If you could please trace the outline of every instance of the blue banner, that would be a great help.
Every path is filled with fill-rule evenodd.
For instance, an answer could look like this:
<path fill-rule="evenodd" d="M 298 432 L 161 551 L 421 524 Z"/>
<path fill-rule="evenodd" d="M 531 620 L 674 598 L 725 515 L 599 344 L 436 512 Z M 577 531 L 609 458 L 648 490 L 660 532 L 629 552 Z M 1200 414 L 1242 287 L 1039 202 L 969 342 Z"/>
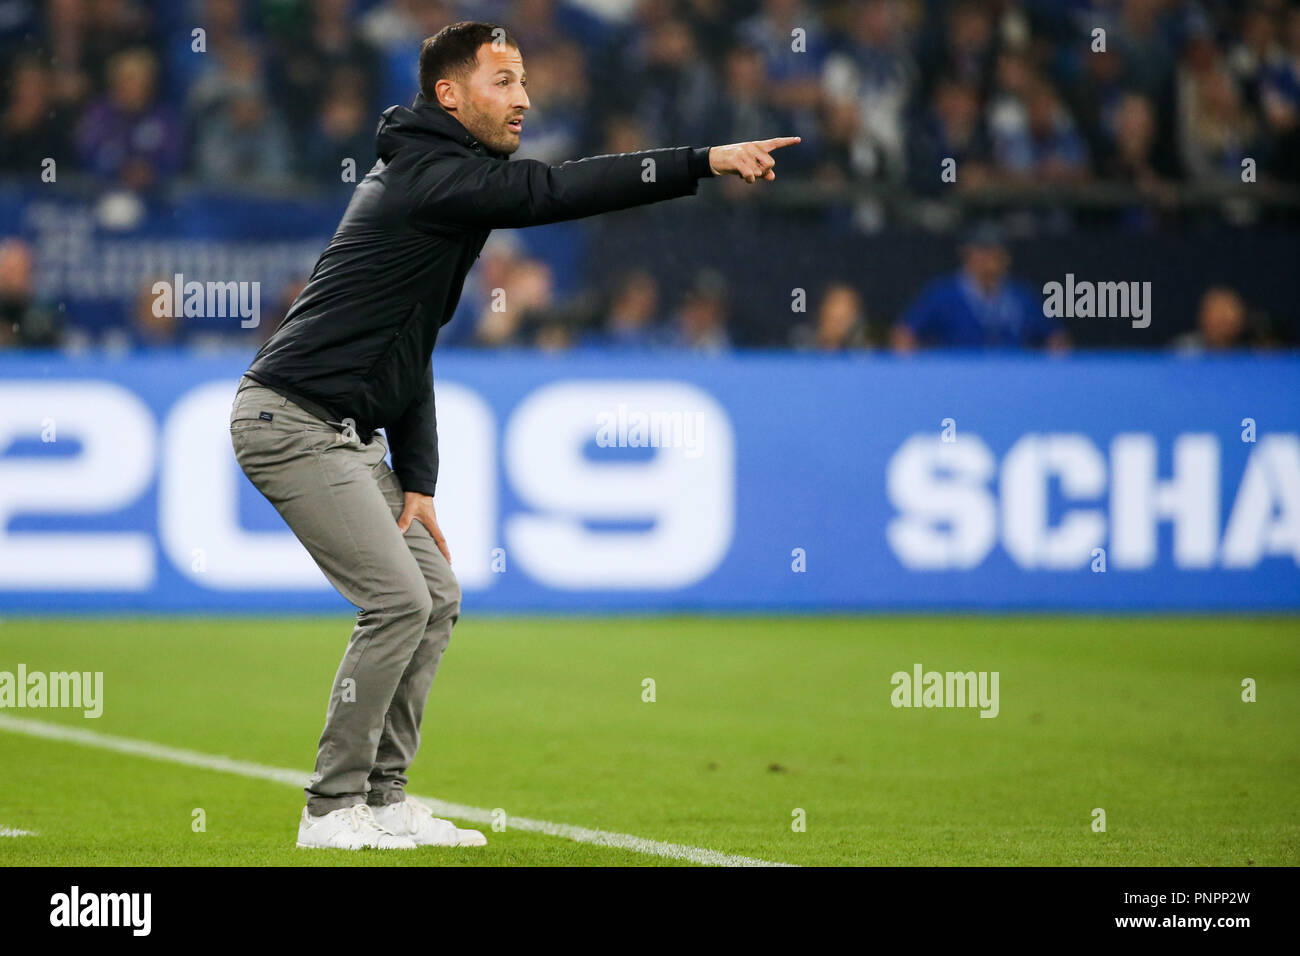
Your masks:
<path fill-rule="evenodd" d="M 884 609 L 1198 610 L 1300 609 L 1300 359 L 1293 357 L 844 357 L 761 355 L 707 358 L 440 352 L 434 359 L 443 466 L 436 503 L 469 611 Z M 269 612 L 341 609 L 344 605 L 275 513 L 238 470 L 228 440 L 229 405 L 246 359 L 153 355 L 118 359 L 0 356 L 0 612 L 131 611 Z"/>

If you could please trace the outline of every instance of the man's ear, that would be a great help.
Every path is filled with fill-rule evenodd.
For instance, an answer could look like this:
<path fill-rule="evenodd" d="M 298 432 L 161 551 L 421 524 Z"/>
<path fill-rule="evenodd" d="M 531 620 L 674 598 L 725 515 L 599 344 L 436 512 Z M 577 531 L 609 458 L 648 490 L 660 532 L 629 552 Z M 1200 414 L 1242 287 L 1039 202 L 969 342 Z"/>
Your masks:
<path fill-rule="evenodd" d="M 435 93 L 438 104 L 449 111 L 454 111 L 459 105 L 459 91 L 456 83 L 449 79 L 441 79 L 435 82 Z"/>

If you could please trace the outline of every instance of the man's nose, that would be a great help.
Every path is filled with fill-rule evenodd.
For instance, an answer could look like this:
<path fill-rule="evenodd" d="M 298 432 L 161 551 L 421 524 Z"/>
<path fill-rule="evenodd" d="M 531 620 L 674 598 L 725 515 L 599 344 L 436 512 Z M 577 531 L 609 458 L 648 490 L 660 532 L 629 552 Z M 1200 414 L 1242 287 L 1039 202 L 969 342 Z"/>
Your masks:
<path fill-rule="evenodd" d="M 526 89 L 520 87 L 520 95 L 519 99 L 514 106 L 514 108 L 526 110 L 530 109 L 530 101 Z"/>

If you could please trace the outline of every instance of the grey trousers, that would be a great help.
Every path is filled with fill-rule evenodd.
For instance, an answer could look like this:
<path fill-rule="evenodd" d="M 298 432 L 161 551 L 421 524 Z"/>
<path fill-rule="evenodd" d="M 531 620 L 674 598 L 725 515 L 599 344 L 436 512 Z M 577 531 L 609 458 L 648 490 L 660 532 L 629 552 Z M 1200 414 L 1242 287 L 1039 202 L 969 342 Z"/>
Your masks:
<path fill-rule="evenodd" d="M 384 460 L 387 449 L 378 435 L 367 445 L 338 431 L 275 392 L 244 377 L 232 407 L 230 430 L 236 459 L 251 482 L 271 502 L 338 591 L 358 609 L 355 627 L 334 681 L 314 773 L 306 790 L 308 810 L 315 816 L 364 801 L 376 806 L 405 800 L 406 772 L 416 754 L 425 703 L 460 609 L 461 592 L 453 572 L 425 527 L 415 520 L 404 536 L 395 524 L 403 509 L 403 493 L 397 478 Z"/>

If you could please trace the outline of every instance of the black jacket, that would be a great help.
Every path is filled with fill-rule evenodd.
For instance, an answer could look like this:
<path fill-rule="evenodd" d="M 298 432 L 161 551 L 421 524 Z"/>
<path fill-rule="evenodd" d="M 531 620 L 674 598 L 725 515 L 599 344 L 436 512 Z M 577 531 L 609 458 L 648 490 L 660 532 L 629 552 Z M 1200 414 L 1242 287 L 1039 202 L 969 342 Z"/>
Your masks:
<path fill-rule="evenodd" d="M 707 149 L 675 148 L 589 158 L 552 166 L 532 160 L 509 161 L 480 144 L 452 115 L 418 96 L 412 108 L 393 106 L 384 113 L 377 134 L 378 162 L 357 186 L 342 221 L 286 317 L 258 353 L 246 374 L 335 425 L 350 417 L 365 442 L 376 428 L 386 428 L 395 469 L 404 490 L 433 495 L 439 469 L 431 358 L 438 330 L 455 312 L 465 278 L 492 228 L 522 227 L 568 220 L 695 193 L 698 179 L 709 174 Z"/>

